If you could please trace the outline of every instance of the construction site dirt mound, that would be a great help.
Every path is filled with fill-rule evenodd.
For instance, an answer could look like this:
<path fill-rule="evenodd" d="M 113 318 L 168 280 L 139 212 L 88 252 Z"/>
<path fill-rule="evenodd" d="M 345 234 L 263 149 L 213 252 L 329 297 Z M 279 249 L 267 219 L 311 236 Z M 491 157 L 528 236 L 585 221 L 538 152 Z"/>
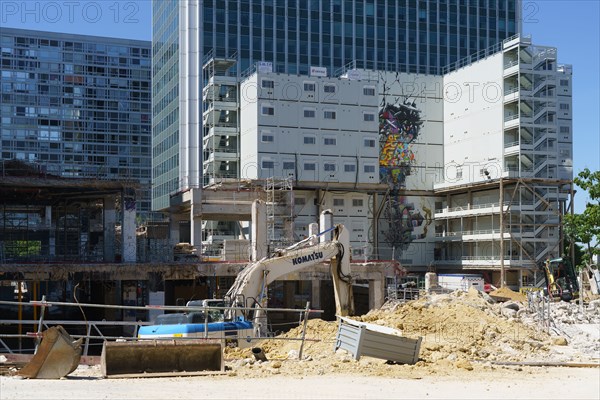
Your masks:
<path fill-rule="evenodd" d="M 523 294 L 514 291 L 507 287 L 504 287 L 493 291 L 488 294 L 495 298 L 503 300 L 509 299 L 510 300 L 523 302 L 527 301 L 527 297 Z"/>
<path fill-rule="evenodd" d="M 345 373 L 354 372 L 366 375 L 388 376 L 393 375 L 411 376 L 432 373 L 450 374 L 459 370 L 466 372 L 474 370 L 495 369 L 493 362 L 533 361 L 547 359 L 550 351 L 551 340 L 547 334 L 540 332 L 512 317 L 506 317 L 501 306 L 474 289 L 468 292 L 457 292 L 427 296 L 415 301 L 386 303 L 382 308 L 352 319 L 401 330 L 403 336 L 411 338 L 423 337 L 419 361 L 414 365 L 392 365 L 383 360 L 364 357 L 357 361 L 344 351 L 334 352 L 335 339 L 338 327 L 337 322 L 329 322 L 318 319 L 309 320 L 305 335 L 307 339 L 303 348 L 302 360 L 297 360 L 301 344 L 300 340 L 284 340 L 301 338 L 303 327 L 298 327 L 280 336 L 260 342 L 256 346 L 261 347 L 270 361 L 266 363 L 254 361 L 249 350 L 228 349 L 226 355 L 235 374 L 250 374 L 255 376 L 259 370 L 266 374 L 331 373 Z"/>

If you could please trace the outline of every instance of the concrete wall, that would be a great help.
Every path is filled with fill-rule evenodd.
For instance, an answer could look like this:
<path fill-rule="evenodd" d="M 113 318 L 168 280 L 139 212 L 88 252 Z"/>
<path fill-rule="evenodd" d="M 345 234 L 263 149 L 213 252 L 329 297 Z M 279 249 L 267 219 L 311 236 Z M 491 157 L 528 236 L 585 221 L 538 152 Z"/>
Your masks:
<path fill-rule="evenodd" d="M 364 182 L 377 183 L 378 146 L 377 141 L 377 111 L 378 99 L 376 95 L 365 95 L 364 86 L 374 87 L 373 83 L 334 78 L 316 77 L 269 73 L 256 73 L 241 83 L 241 125 L 242 139 L 241 144 L 242 178 L 253 179 L 264 179 L 270 177 L 286 178 L 291 176 L 300 181 Z M 336 118 L 326 118 L 334 113 Z"/>
<path fill-rule="evenodd" d="M 503 149 L 503 53 L 498 53 L 444 76 L 444 150 L 445 182 L 451 184 L 463 184 L 482 181 L 488 178 L 480 172 L 484 168 L 497 175 L 502 170 Z"/>

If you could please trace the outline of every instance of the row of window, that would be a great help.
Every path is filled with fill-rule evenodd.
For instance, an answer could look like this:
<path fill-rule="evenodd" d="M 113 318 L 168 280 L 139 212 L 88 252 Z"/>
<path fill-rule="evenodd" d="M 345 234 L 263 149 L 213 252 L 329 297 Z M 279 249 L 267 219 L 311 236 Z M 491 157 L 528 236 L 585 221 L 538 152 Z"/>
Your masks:
<path fill-rule="evenodd" d="M 323 92 L 329 94 L 336 93 L 337 89 L 336 85 L 331 83 L 327 83 L 323 85 Z M 273 89 L 275 86 L 275 81 L 268 79 L 261 79 L 261 87 L 264 89 Z M 305 92 L 316 92 L 316 82 L 303 82 L 303 88 Z M 363 89 L 363 95 L 368 96 L 375 96 L 376 91 L 374 86 L 364 86 Z"/>
<path fill-rule="evenodd" d="M 337 164 L 333 162 L 324 162 L 323 165 L 323 170 L 327 172 L 337 172 Z M 261 165 L 261 169 L 275 169 L 275 161 L 271 160 L 262 160 Z M 296 166 L 295 162 L 291 161 L 282 161 L 282 170 L 293 170 Z M 317 164 L 313 162 L 304 162 L 303 165 L 303 170 L 308 171 L 316 171 Z M 376 166 L 372 164 L 364 164 L 363 167 L 363 173 L 375 173 Z M 356 172 L 356 164 L 344 164 L 344 172 L 352 173 Z"/>
<path fill-rule="evenodd" d="M 51 51 L 54 48 L 59 48 L 65 51 L 70 51 L 90 53 L 100 53 L 115 56 L 121 55 L 150 58 L 150 49 L 146 48 L 112 45 L 113 44 L 96 43 L 74 42 L 70 41 L 54 40 L 31 37 L 20 37 L 2 36 L 0 42 L 3 47 L 11 47 L 11 46 L 45 50 Z"/>
<path fill-rule="evenodd" d="M 339 207 L 343 207 L 345 204 L 345 199 L 343 198 L 333 198 L 333 206 Z M 352 199 L 352 206 L 355 207 L 363 207 L 364 205 L 364 200 L 362 199 Z M 306 199 L 303 197 L 296 197 L 294 201 L 295 205 L 300 206 L 302 206 L 306 204 Z"/>
<path fill-rule="evenodd" d="M 274 143 L 275 139 L 274 134 L 270 133 L 263 133 L 261 136 L 261 141 L 264 143 Z M 337 146 L 337 137 L 323 137 L 323 144 L 329 146 Z M 303 143 L 307 145 L 316 145 L 316 136 L 311 135 L 303 136 Z M 363 143 L 364 147 L 375 148 L 376 144 L 376 139 L 372 138 L 364 138 Z"/>
<path fill-rule="evenodd" d="M 266 116 L 275 116 L 275 108 L 270 105 L 261 105 L 261 115 Z M 323 119 L 337 120 L 337 112 L 333 110 L 323 110 Z M 305 108 L 303 111 L 304 118 L 316 118 L 316 109 L 312 108 Z M 363 122 L 371 122 L 375 121 L 375 113 L 363 112 Z"/>

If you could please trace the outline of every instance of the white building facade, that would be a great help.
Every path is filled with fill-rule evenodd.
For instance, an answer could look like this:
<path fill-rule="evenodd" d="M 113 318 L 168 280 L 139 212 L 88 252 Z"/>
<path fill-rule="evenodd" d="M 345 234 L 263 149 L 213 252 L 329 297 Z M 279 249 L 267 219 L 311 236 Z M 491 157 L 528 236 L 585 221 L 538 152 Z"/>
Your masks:
<path fill-rule="evenodd" d="M 504 42 L 499 50 L 484 59 L 444 75 L 444 85 L 447 97 L 444 106 L 444 149 L 445 181 L 434 186 L 436 194 L 444 196 L 435 212 L 436 228 L 436 264 L 448 268 L 488 270 L 492 281 L 503 280 L 510 285 L 519 286 L 537 283 L 536 267 L 547 258 L 562 256 L 561 217 L 572 205 L 572 127 L 571 66 L 557 64 L 556 48 L 534 46 L 529 38 L 517 37 Z"/>
<path fill-rule="evenodd" d="M 241 179 L 292 178 L 297 181 L 352 183 L 378 183 L 377 169 L 379 156 L 377 124 L 379 99 L 376 92 L 376 82 L 350 80 L 346 79 L 269 73 L 256 73 L 241 83 Z"/>
<path fill-rule="evenodd" d="M 404 266 L 420 272 L 433 265 L 440 271 L 455 272 L 466 270 L 488 273 L 488 281 L 518 286 L 537 283 L 536 268 L 545 258 L 562 254 L 561 217 L 570 208 L 572 171 L 571 66 L 558 64 L 555 48 L 534 46 L 529 38 L 509 38 L 474 58 L 449 66 L 443 76 L 350 69 L 335 77 L 275 73 L 268 62 L 240 81 L 230 71 L 236 60 L 214 59 L 206 61 L 203 92 L 204 116 L 203 162 L 205 190 L 225 183 L 245 182 L 260 188 L 267 203 L 269 240 L 294 242 L 308 236 L 307 227 L 325 208 L 333 210 L 336 223 L 343 223 L 351 229 L 352 255 L 359 259 L 396 259 Z M 203 221 L 204 243 L 247 236 L 248 224 L 230 221 Z"/>

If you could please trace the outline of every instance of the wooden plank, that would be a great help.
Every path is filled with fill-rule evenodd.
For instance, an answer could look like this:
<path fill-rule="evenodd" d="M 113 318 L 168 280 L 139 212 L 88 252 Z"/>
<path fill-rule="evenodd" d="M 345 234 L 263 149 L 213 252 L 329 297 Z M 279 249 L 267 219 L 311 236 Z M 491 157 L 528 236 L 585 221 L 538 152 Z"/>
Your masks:
<path fill-rule="evenodd" d="M 131 374 L 111 375 L 105 378 L 112 379 L 140 378 L 166 377 L 172 377 L 195 376 L 223 375 L 227 372 L 217 371 L 204 371 L 188 372 L 182 371 L 184 372 L 172 372 L 150 373 Z"/>

